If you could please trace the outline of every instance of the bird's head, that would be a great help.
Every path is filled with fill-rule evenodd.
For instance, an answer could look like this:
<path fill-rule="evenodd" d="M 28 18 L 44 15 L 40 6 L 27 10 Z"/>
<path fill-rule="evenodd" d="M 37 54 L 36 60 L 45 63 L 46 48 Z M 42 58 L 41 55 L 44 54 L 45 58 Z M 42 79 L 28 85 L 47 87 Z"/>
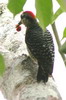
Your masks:
<path fill-rule="evenodd" d="M 21 19 L 19 23 L 17 24 L 16 28 L 17 28 L 22 24 L 23 24 L 27 27 L 31 26 L 31 24 L 33 24 L 36 20 L 36 16 L 32 13 L 34 12 L 28 11 L 24 11 L 21 15 Z"/>

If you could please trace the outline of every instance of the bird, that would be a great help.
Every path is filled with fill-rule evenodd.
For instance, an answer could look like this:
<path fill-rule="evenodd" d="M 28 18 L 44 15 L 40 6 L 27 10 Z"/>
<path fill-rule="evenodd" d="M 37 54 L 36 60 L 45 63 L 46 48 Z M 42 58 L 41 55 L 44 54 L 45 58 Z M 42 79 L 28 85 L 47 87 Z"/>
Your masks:
<path fill-rule="evenodd" d="M 21 17 L 21 18 L 20 22 L 16 25 L 16 30 L 17 28 L 19 32 L 21 30 L 20 25 L 23 24 L 26 26 L 25 42 L 27 47 L 27 49 L 31 57 L 32 58 L 37 61 L 39 68 L 38 66 L 37 77 L 37 82 L 39 82 L 43 81 L 44 83 L 48 82 L 48 79 L 51 75 L 52 77 L 54 62 L 54 52 L 55 54 L 54 49 L 54 43 L 53 38 L 51 34 L 47 29 L 45 30 L 43 30 L 41 26 L 39 24 L 39 22 L 38 22 L 36 17 L 32 11 L 23 11 L 20 17 Z"/>

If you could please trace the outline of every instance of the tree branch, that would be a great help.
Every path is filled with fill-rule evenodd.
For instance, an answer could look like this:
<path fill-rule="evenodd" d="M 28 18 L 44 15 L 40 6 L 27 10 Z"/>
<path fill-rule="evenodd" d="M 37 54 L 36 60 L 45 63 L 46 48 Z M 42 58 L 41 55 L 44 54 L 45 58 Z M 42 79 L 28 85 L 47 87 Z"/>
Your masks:
<path fill-rule="evenodd" d="M 60 41 L 57 30 L 55 24 L 55 22 L 51 25 L 55 36 L 58 47 L 59 50 L 61 46 L 61 45 Z M 60 53 L 60 49 L 59 52 L 61 55 L 63 59 L 65 65 L 66 67 L 66 60 L 65 56 L 61 51 Z"/>

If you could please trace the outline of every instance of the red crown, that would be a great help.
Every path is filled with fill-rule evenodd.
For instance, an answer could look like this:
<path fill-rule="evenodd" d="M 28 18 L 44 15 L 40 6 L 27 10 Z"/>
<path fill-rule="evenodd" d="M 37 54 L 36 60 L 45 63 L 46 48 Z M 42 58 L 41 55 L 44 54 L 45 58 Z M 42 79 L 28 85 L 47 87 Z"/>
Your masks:
<path fill-rule="evenodd" d="M 22 13 L 28 13 L 32 18 L 36 18 L 36 17 L 33 13 L 32 11 L 25 11 Z"/>

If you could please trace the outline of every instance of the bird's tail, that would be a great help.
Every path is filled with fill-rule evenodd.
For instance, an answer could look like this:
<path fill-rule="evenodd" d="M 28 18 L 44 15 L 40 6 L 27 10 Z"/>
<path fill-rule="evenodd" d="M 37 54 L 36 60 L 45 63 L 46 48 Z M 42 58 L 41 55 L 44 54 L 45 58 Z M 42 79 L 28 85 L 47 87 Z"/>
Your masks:
<path fill-rule="evenodd" d="M 48 78 L 51 74 L 52 77 L 52 70 L 51 66 L 47 66 L 47 65 L 43 63 L 42 65 L 42 63 L 38 63 L 39 65 L 37 77 L 37 80 L 38 82 L 43 81 L 45 84 L 48 80 Z"/>

